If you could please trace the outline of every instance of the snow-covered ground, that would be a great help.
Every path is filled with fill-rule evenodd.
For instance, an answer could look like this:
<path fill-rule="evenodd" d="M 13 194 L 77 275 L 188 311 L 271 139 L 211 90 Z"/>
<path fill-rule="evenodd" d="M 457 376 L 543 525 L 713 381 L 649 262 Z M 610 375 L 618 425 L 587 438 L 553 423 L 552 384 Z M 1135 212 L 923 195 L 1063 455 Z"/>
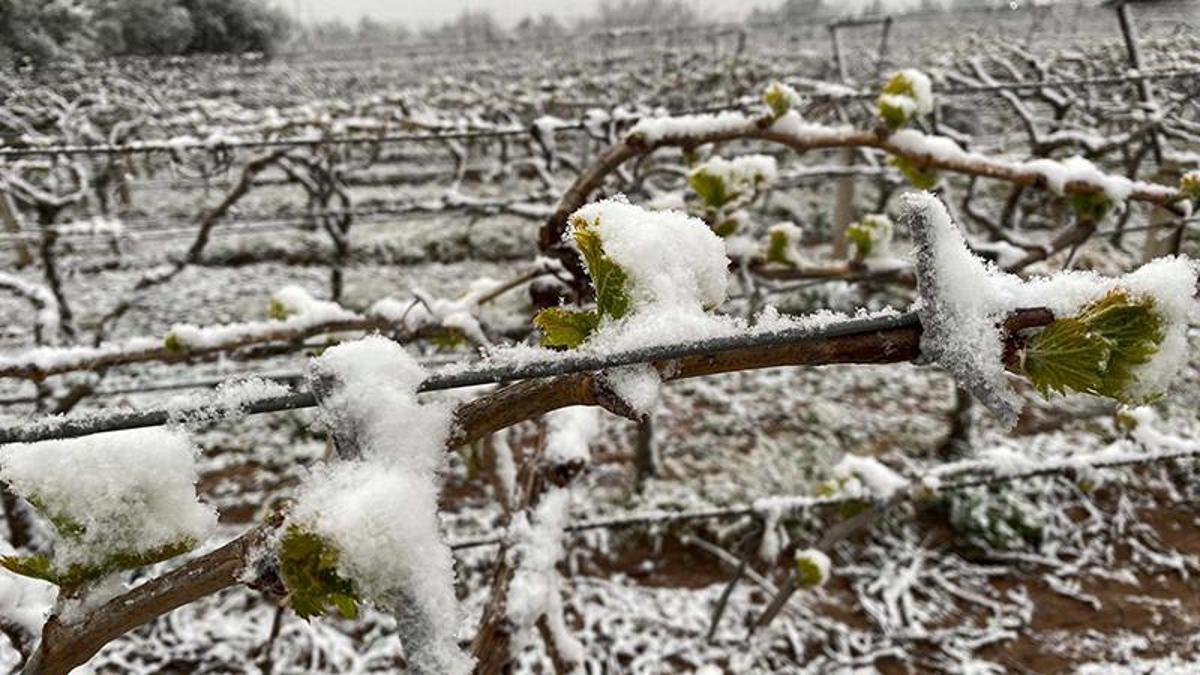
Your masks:
<path fill-rule="evenodd" d="M 558 461 L 589 458 L 584 473 L 514 526 L 520 563 L 509 618 L 527 630 L 546 609 L 564 619 L 550 630 L 558 649 L 580 654 L 588 672 L 718 672 L 1183 673 L 1200 671 L 1200 607 L 1194 579 L 1200 572 L 1200 521 L 1195 512 L 1200 431 L 1200 331 L 1181 331 L 1186 354 L 1168 396 L 1136 409 L 1080 395 L 1043 401 L 1029 384 L 1008 379 L 1005 403 L 1025 402 L 1011 431 L 978 404 L 963 408 L 954 378 L 935 364 L 845 365 L 749 371 L 677 381 L 643 400 L 653 411 L 648 426 L 603 413 L 550 420 L 547 434 Z M 281 499 L 300 494 L 305 525 L 344 533 L 343 552 L 358 552 L 375 506 L 399 511 L 438 500 L 441 532 L 452 553 L 459 604 L 459 637 L 471 637 L 487 602 L 514 469 L 545 430 L 525 422 L 505 436 L 509 454 L 476 444 L 450 456 L 440 495 L 415 490 L 412 501 L 370 487 L 371 471 L 424 475 L 429 466 L 381 464 L 310 482 L 329 450 L 315 410 L 222 420 L 191 432 L 201 504 L 183 504 L 193 529 L 160 533 L 163 542 L 204 531 L 207 506 L 220 514 L 212 536 L 192 555 L 216 548 L 270 513 Z M 389 672 L 406 663 L 395 617 L 366 606 L 354 620 L 329 616 L 305 620 L 254 591 L 238 586 L 177 610 L 110 643 L 88 666 L 98 672 Z M 343 311 L 365 314 L 385 297 L 407 303 L 419 291 L 432 322 L 468 306 L 462 299 L 483 278 L 504 281 L 528 269 L 537 254 L 538 211 L 531 217 L 443 212 L 355 224 L 344 284 Z M 323 231 L 284 227 L 264 233 L 217 233 L 202 265 L 188 267 L 119 322 L 109 339 L 162 338 L 180 324 L 200 326 L 266 320 L 281 289 L 298 287 L 314 298 L 328 297 L 332 247 Z M 288 353 L 113 367 L 75 412 L 180 403 L 209 388 L 186 383 L 254 374 L 299 374 L 314 357 L 339 353 L 319 339 Z M 662 269 L 690 284 L 678 300 L 702 308 L 723 300 L 729 315 L 746 316 L 749 302 L 734 276 L 713 284 L 717 238 L 684 247 L 682 230 L 658 241 L 629 221 L 604 230 L 631 245 L 609 252 L 654 294 L 634 297 L 632 313 L 663 310 L 653 302 L 679 289 L 655 286 Z M 94 249 L 66 256 L 63 285 L 79 326 L 87 328 L 152 265 L 185 247 L 185 238 L 126 242 L 120 259 Z M 764 301 L 790 313 L 911 307 L 913 288 L 826 281 L 768 294 Z M 795 565 L 792 556 L 865 513 L 873 525 L 833 545 L 829 579 L 821 587 L 799 590 L 769 625 L 753 627 Z M 530 195 L 546 187 L 538 177 L 508 178 L 462 184 L 353 188 L 354 202 Z M 819 238 L 832 183 L 777 191 L 749 208 L 757 225 L 795 219 Z M 0 294 L 0 360 L 27 350 L 35 323 L 26 302 Z M 1133 232 L 1122 250 L 1096 237 L 1078 252 L 1075 266 L 1115 274 L 1135 267 L 1142 234 Z M 409 389 L 369 391 L 435 427 L 445 406 L 486 390 L 416 395 Z M 479 314 L 493 337 L 521 335 L 533 310 L 523 286 Z M 434 525 L 416 518 L 383 556 L 365 556 L 401 576 L 422 562 L 409 557 Z M 134 203 L 152 218 L 194 215 L 200 195 L 143 188 Z M 35 624 L 47 589 L 0 575 L 0 605 Z M 1007 305 L 974 315 L 977 343 L 953 346 L 964 359 L 987 351 L 998 313 L 1024 305 L 1046 289 L 1022 286 Z M 34 384 L 0 379 L 0 422 L 33 415 Z M 429 368 L 476 359 L 472 346 L 421 341 L 407 350 Z M 270 186 L 252 191 L 245 210 L 304 212 L 296 192 Z M 191 454 L 181 445 L 172 461 L 111 482 L 186 481 Z M 522 642 L 521 672 L 553 672 L 544 641 Z M 1012 283 L 993 280 L 953 288 L 962 304 Z M 399 418 L 359 420 L 381 436 L 402 437 L 407 428 Z M 572 168 L 560 166 L 550 179 L 552 196 L 568 186 Z M 332 497 L 358 487 L 363 498 L 340 512 Z M 775 162 L 759 155 L 750 163 L 776 180 Z M 913 242 L 901 231 L 889 255 L 904 256 Z M 711 515 L 668 524 L 654 522 L 680 512 Z M 613 387 L 628 392 L 646 383 L 635 373 Z M 648 444 L 657 458 L 653 474 L 640 470 Z M 804 244 L 804 255 L 829 258 L 828 246 Z M 563 523 L 586 526 L 557 540 L 551 532 Z M 862 211 L 875 209 L 872 188 L 857 195 Z M 889 502 L 883 492 L 911 490 L 920 497 Z M 450 577 L 441 557 L 429 585 Z M 90 480 L 74 497 L 85 503 L 98 483 Z M 964 485 L 977 475 L 1018 479 Z M 7 644 L 0 661 L 11 666 L 19 657 Z M 1141 464 L 1139 460 L 1173 453 L 1184 458 Z M 732 145 L 727 158 L 763 148 Z M 709 167 L 728 173 L 735 163 L 710 160 Z M 804 165 L 787 157 L 777 175 Z M 1061 255 L 1033 270 L 1056 271 Z M 1200 251 L 1193 236 L 1183 246 L 1194 258 Z M 135 390 L 175 382 L 179 390 Z M 1049 234 L 1038 229 L 1021 233 L 1030 241 Z M 669 202 L 678 194 L 634 195 Z M 998 209 L 1004 195 L 988 195 L 988 206 Z"/>

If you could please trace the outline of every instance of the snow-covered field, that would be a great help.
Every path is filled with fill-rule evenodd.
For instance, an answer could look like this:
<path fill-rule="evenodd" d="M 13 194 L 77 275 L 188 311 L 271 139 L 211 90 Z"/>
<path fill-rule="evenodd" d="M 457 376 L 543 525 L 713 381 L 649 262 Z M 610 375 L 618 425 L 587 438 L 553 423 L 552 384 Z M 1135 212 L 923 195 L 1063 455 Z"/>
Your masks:
<path fill-rule="evenodd" d="M 613 42 L 609 55 L 506 52 L 484 59 L 427 58 L 427 73 L 341 63 L 273 65 L 232 77 L 133 72 L 130 82 L 159 79 L 196 97 L 137 140 L 208 144 L 297 135 L 535 128 L 526 136 L 291 150 L 220 220 L 199 257 L 183 262 L 201 214 L 221 203 L 245 163 L 270 149 L 133 155 L 102 222 L 95 197 L 73 202 L 54 221 L 77 223 L 49 244 L 58 279 L 49 283 L 35 210 L 21 208 L 36 260 L 18 269 L 16 247 L 6 238 L 0 314 L 0 428 L 63 408 L 80 417 L 302 390 L 307 367 L 332 377 L 319 408 L 181 421 L 184 429 L 0 448 L 0 475 L 59 522 L 34 518 L 18 553 L 54 553 L 54 565 L 102 565 L 114 553 L 194 543 L 183 555 L 90 580 L 54 607 L 66 627 L 121 593 L 270 523 L 278 530 L 248 553 L 238 580 L 109 641 L 85 666 L 97 672 L 387 672 L 415 664 L 420 672 L 460 672 L 501 592 L 501 628 L 482 637 L 512 646 L 516 672 L 987 672 L 1184 673 L 1200 671 L 1200 520 L 1195 511 L 1200 450 L 1200 325 L 1194 264 L 1177 257 L 1125 278 L 1155 246 L 1154 191 L 1171 191 L 1185 221 L 1178 252 L 1200 259 L 1184 174 L 1200 159 L 1196 39 L 1163 31 L 1175 7 L 1144 18 L 1144 71 L 1192 73 L 1156 85 L 1157 104 L 1142 106 L 1131 83 L 1048 86 L 1004 94 L 948 91 L 1020 80 L 1120 77 L 1129 70 L 1110 9 L 1078 14 L 1096 39 L 1086 44 L 1063 13 L 933 25 L 953 39 L 920 41 L 918 28 L 899 20 L 883 74 L 911 66 L 912 88 L 887 94 L 909 128 L 888 133 L 877 113 L 874 41 L 848 33 L 852 82 L 835 85 L 824 34 L 752 32 L 747 46 Z M 855 316 L 891 320 L 916 307 L 928 341 L 919 359 L 845 358 L 802 367 L 747 367 L 673 381 L 680 359 L 614 369 L 588 383 L 592 404 L 533 417 L 446 454 L 454 407 L 499 392 L 495 384 L 416 394 L 425 374 L 563 358 L 535 348 L 534 312 L 569 294 L 568 274 L 538 233 L 576 177 L 625 138 L 646 144 L 735 129 L 691 158 L 670 146 L 607 177 L 572 222 L 578 249 L 593 231 L 626 286 L 608 296 L 590 260 L 596 318 L 574 353 L 604 356 L 629 348 L 794 329 L 827 330 Z M 1058 318 L 1078 315 L 1114 289 L 1149 299 L 1162 322 L 1153 357 L 1109 397 L 1037 393 L 1032 370 L 997 326 L 1018 311 L 1047 306 Z M 330 545 L 360 609 L 301 618 L 298 589 L 282 587 L 277 548 L 299 531 Z M 843 123 L 886 139 L 861 143 L 853 211 L 891 215 L 864 228 L 858 254 L 837 254 L 830 236 L 842 149 L 828 144 L 800 154 L 798 144 L 848 134 Z M 0 571 L 1 662 L 18 668 L 23 625 L 36 630 L 54 602 L 52 585 Z M 886 163 L 896 152 L 934 157 L 939 200 L 908 195 L 914 166 Z M 1071 186 L 1095 184 L 1109 207 L 1079 241 L 1059 241 L 1094 202 L 1071 204 Z M 39 379 L 24 373 L 135 352 L 148 356 Z M 635 120 L 655 106 L 682 112 L 713 104 L 734 107 L 709 117 Z M 773 601 L 810 566 L 822 583 L 800 588 L 762 622 Z M 1027 283 L 979 264 L 967 245 L 1026 276 L 1058 275 Z M 332 168 L 340 172 L 333 199 L 308 189 Z M 333 235 L 341 210 L 356 213 L 345 250 Z M 137 299 L 94 343 L 99 323 L 125 298 Z M 736 196 L 719 200 L 695 175 L 706 172 Z M 5 498 L 7 540 L 18 516 L 30 507 Z M 44 187 L 36 171 L 15 163 L 6 171 Z M 579 118 L 592 136 L 549 130 Z M 1159 163 L 1140 124 L 1150 121 L 1164 159 Z M 783 110 L 758 95 L 777 79 Z M 29 82 L 6 105 L 40 100 Z M 152 97 L 137 85 L 112 86 L 126 98 Z M 55 126 L 50 143 L 87 142 Z M 276 378 L 217 391 L 219 381 Z M 685 208 L 691 216 L 646 211 L 647 206 Z M 357 339 L 378 330 L 404 343 Z M 994 160 L 995 171 L 953 167 Z M 296 92 L 277 87 L 292 68 Z M 622 191 L 632 204 L 598 201 Z M 1004 42 L 1029 40 L 1024 56 Z"/>

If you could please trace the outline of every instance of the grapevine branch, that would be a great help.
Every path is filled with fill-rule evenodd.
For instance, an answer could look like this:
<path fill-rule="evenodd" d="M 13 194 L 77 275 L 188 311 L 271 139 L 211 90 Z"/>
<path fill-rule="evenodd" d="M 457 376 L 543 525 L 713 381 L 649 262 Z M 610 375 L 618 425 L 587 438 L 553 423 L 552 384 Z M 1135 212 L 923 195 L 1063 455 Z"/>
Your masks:
<path fill-rule="evenodd" d="M 495 393 L 507 401 L 504 407 L 485 402 L 466 405 L 458 413 L 459 427 L 453 435 L 456 444 L 468 443 L 515 422 L 565 406 L 597 403 L 590 386 L 595 372 L 621 366 L 649 363 L 670 364 L 663 376 L 667 380 L 770 367 L 848 363 L 892 363 L 910 360 L 918 356 L 921 325 L 915 313 L 874 318 L 852 319 L 816 328 L 803 327 L 675 344 L 667 344 L 605 354 L 564 354 L 556 358 L 512 364 L 443 369 L 424 380 L 417 391 L 427 392 L 528 380 Z M 209 419 L 216 410 L 210 405 L 137 410 L 75 418 L 47 418 L 0 428 L 0 443 L 27 442 L 162 425 L 174 419 Z M 303 391 L 248 401 L 240 410 L 247 415 L 314 407 L 316 402 L 311 392 Z M 1046 309 L 1028 309 L 1015 312 L 1009 323 L 1013 330 L 1044 325 L 1054 319 Z"/>

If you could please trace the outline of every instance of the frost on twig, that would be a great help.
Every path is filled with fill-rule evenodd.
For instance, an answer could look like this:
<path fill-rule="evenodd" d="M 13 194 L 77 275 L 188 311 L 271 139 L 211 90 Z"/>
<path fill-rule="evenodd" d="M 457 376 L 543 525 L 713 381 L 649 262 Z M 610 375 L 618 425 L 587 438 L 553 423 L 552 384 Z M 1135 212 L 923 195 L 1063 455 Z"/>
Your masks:
<path fill-rule="evenodd" d="M 940 364 L 1007 426 L 1015 424 L 1024 400 L 1007 382 L 1007 369 L 1026 376 L 1043 395 L 1072 391 L 1110 397 L 1128 403 L 1146 402 L 1165 393 L 1186 359 L 1188 321 L 1196 314 L 1196 263 L 1184 257 L 1162 257 L 1121 278 L 1106 278 L 1092 272 L 1072 271 L 1026 280 L 1002 272 L 973 254 L 939 198 L 921 192 L 905 197 L 903 221 L 913 236 L 920 303 L 917 308 L 922 323 L 921 353 Z M 1045 306 L 1057 319 L 1034 336 L 1017 341 L 1014 352 L 1006 342 L 1002 322 L 1014 310 Z"/>
<path fill-rule="evenodd" d="M 282 569 L 295 609 L 306 616 L 322 612 L 328 605 L 353 616 L 360 598 L 392 608 L 411 669 L 420 673 L 463 673 L 471 671 L 471 660 L 457 647 L 458 610 L 451 553 L 440 534 L 437 512 L 445 443 L 450 423 L 450 408 L 441 404 L 419 404 L 414 392 L 426 373 L 398 344 L 376 335 L 332 348 L 313 364 L 310 376 L 321 405 L 321 421 L 332 433 L 340 461 L 313 473 L 300 490 L 288 519 L 282 545 Z"/>

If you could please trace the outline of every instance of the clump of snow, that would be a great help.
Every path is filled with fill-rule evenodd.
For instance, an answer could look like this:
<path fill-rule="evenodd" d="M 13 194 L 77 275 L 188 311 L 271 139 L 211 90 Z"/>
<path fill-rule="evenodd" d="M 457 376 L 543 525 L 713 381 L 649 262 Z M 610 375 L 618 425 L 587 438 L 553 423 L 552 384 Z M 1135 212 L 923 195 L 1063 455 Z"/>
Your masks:
<path fill-rule="evenodd" d="M 929 114 L 933 112 L 934 106 L 934 100 L 931 80 L 923 71 L 910 68 L 898 71 L 892 78 L 898 77 L 903 79 L 911 89 L 911 98 L 917 112 L 921 114 Z"/>
<path fill-rule="evenodd" d="M 31 635 L 39 635 L 57 597 L 57 587 L 46 581 L 13 574 L 0 574 L 0 621 L 17 626 Z M 0 539 L 0 556 L 15 556 L 18 552 L 6 541 Z"/>
<path fill-rule="evenodd" d="M 335 302 L 320 300 L 314 297 L 307 291 L 299 286 L 290 285 L 282 288 L 273 293 L 271 299 L 289 315 L 302 315 L 310 318 L 321 316 L 325 320 L 334 319 L 353 318 L 353 314 L 339 305 Z"/>
<path fill-rule="evenodd" d="M 370 462 L 339 462 L 312 474 L 298 493 L 288 521 L 330 542 L 339 551 L 338 575 L 352 580 L 362 598 L 404 609 L 396 612 L 406 652 L 421 672 L 470 672 L 470 659 L 458 649 L 456 637 L 460 613 L 454 593 L 453 557 L 441 538 L 436 513 L 439 486 L 424 475 L 399 466 Z M 424 636 L 428 639 L 410 642 L 406 636 Z"/>
<path fill-rule="evenodd" d="M 414 392 L 427 375 L 423 367 L 396 342 L 381 336 L 374 335 L 332 347 L 310 363 L 310 380 L 333 379 L 334 386 L 322 395 L 320 415 L 322 424 L 330 430 L 354 430 L 359 440 L 359 449 L 365 459 L 402 464 L 432 480 L 443 465 L 444 443 L 449 431 L 450 408 L 444 403 L 419 403 Z"/>
<path fill-rule="evenodd" d="M 564 553 L 562 538 L 570 509 L 570 490 L 562 488 L 552 488 L 543 495 L 531 518 L 524 511 L 516 516 L 508 531 L 514 542 L 511 553 L 517 563 L 508 593 L 506 607 L 508 617 L 515 627 L 514 648 L 519 649 L 531 640 L 538 620 L 544 616 L 556 650 L 564 662 L 578 666 L 584 661 L 585 650 L 566 625 L 563 609 L 560 577 L 556 567 Z"/>
<path fill-rule="evenodd" d="M 643 119 L 633 126 L 626 135 L 627 140 L 637 139 L 644 143 L 652 145 L 660 142 L 724 133 L 734 134 L 754 130 L 754 122 L 741 113 L 728 111 L 715 114 L 704 114 L 660 117 Z"/>
<path fill-rule="evenodd" d="M 1063 160 L 1043 159 L 1029 160 L 1022 165 L 1024 169 L 1034 171 L 1041 175 L 1048 187 L 1057 194 L 1063 194 L 1068 183 L 1079 182 L 1098 186 L 1115 205 L 1123 204 L 1135 188 L 1135 182 L 1124 176 L 1111 175 L 1098 168 L 1095 164 L 1081 156 L 1073 156 Z"/>
<path fill-rule="evenodd" d="M 405 302 L 390 298 L 385 298 L 375 303 L 367 313 L 378 316 L 403 327 L 406 331 L 413 333 L 427 326 L 438 326 L 459 331 L 474 344 L 485 345 L 490 343 L 479 320 L 480 300 L 495 290 L 501 284 L 493 279 L 482 277 L 472 281 L 465 292 L 457 299 L 434 298 L 422 289 L 416 287 L 412 290 L 415 300 Z"/>
<path fill-rule="evenodd" d="M 882 93 L 877 100 L 878 114 L 889 127 L 894 130 L 911 120 L 919 114 L 930 114 L 934 107 L 931 82 L 923 72 L 913 69 L 905 69 L 895 73 L 887 80 Z"/>
<path fill-rule="evenodd" d="M 1151 296 L 1164 321 L 1164 339 L 1156 356 L 1135 370 L 1136 383 L 1129 396 L 1137 400 L 1165 392 L 1186 360 L 1186 335 L 1188 320 L 1198 311 L 1194 297 L 1198 266 L 1183 256 L 1160 258 L 1121 278 L 1104 278 L 1092 272 L 1072 271 L 1027 280 L 1005 273 L 974 255 L 941 201 L 929 193 L 911 193 L 904 200 L 905 220 L 913 236 L 920 302 L 917 308 L 923 324 L 921 352 L 939 363 L 1007 425 L 1014 424 L 1024 401 L 1007 383 L 1001 323 L 1008 314 L 1020 308 L 1046 307 L 1057 317 L 1069 317 L 1113 288 L 1121 288 L 1137 296 Z"/>
<path fill-rule="evenodd" d="M 603 373 L 604 381 L 611 390 L 638 415 L 645 417 L 653 413 L 660 400 L 662 380 L 660 374 L 654 366 L 646 364 L 609 369 Z"/>
<path fill-rule="evenodd" d="M 272 297 L 274 314 L 286 316 L 283 320 L 259 321 L 202 327 L 186 323 L 173 325 L 167 333 L 166 342 L 169 349 L 183 351 L 221 348 L 236 343 L 269 337 L 281 332 L 307 330 L 326 324 L 353 321 L 362 317 L 334 302 L 318 300 L 298 286 L 288 286 L 276 292 Z"/>
<path fill-rule="evenodd" d="M 508 505 L 514 504 L 517 493 L 517 470 L 513 452 L 509 439 L 510 430 L 506 429 L 495 433 L 491 439 L 495 460 L 495 469 L 501 491 L 502 503 Z"/>
<path fill-rule="evenodd" d="M 555 464 L 565 464 L 573 462 L 586 462 L 590 456 L 590 446 L 599 435 L 601 430 L 601 417 L 598 409 L 584 406 L 574 406 L 549 413 L 546 417 L 547 424 L 546 457 Z"/>
<path fill-rule="evenodd" d="M 815 144 L 826 143 L 833 143 L 843 140 L 857 132 L 854 127 L 847 125 L 833 127 L 805 121 L 798 111 L 792 110 L 777 118 L 768 129 L 773 133 L 788 136 Z"/>
<path fill-rule="evenodd" d="M 202 542 L 216 523 L 216 511 L 198 501 L 195 488 L 198 478 L 195 446 L 182 431 L 157 428 L 104 433 L 81 438 L 8 445 L 0 449 L 0 474 L 16 493 L 37 503 L 42 511 L 60 523 L 70 523 L 72 533 L 59 537 L 53 559 L 54 569 L 61 573 L 73 566 L 97 567 L 115 555 L 145 553 L 177 545 Z"/>
<path fill-rule="evenodd" d="M 725 301 L 728 284 L 728 262 L 723 241 L 701 220 L 676 211 L 652 212 L 631 204 L 622 197 L 592 203 L 579 209 L 572 217 L 572 222 L 583 221 L 593 225 L 600 236 L 604 252 L 629 276 L 635 309 L 653 306 L 657 309 L 672 306 L 701 310 L 716 308 Z"/>
<path fill-rule="evenodd" d="M 861 493 L 880 499 L 889 499 L 897 492 L 907 489 L 910 482 L 874 458 L 848 454 L 832 468 L 832 474 L 835 479 L 844 484 L 842 490 L 850 494 Z"/>
<path fill-rule="evenodd" d="M 441 404 L 420 404 L 415 391 L 425 376 L 424 370 L 400 345 L 383 337 L 373 336 L 329 349 L 311 365 L 311 378 L 321 389 L 321 420 L 333 433 L 343 460 L 312 474 L 299 491 L 288 521 L 331 542 L 339 552 L 339 574 L 353 581 L 362 597 L 393 606 L 404 645 L 414 666 L 422 672 L 467 673 L 473 661 L 458 648 L 456 634 L 460 615 L 455 595 L 453 559 L 440 534 L 437 510 L 446 439 L 450 428 L 450 408 Z"/>
<path fill-rule="evenodd" d="M 721 179 L 727 193 L 733 195 L 743 195 L 750 194 L 777 179 L 777 162 L 773 156 L 753 154 L 740 156 L 731 160 L 720 157 L 713 157 L 695 167 L 691 172 L 692 176 L 703 173 Z"/>

